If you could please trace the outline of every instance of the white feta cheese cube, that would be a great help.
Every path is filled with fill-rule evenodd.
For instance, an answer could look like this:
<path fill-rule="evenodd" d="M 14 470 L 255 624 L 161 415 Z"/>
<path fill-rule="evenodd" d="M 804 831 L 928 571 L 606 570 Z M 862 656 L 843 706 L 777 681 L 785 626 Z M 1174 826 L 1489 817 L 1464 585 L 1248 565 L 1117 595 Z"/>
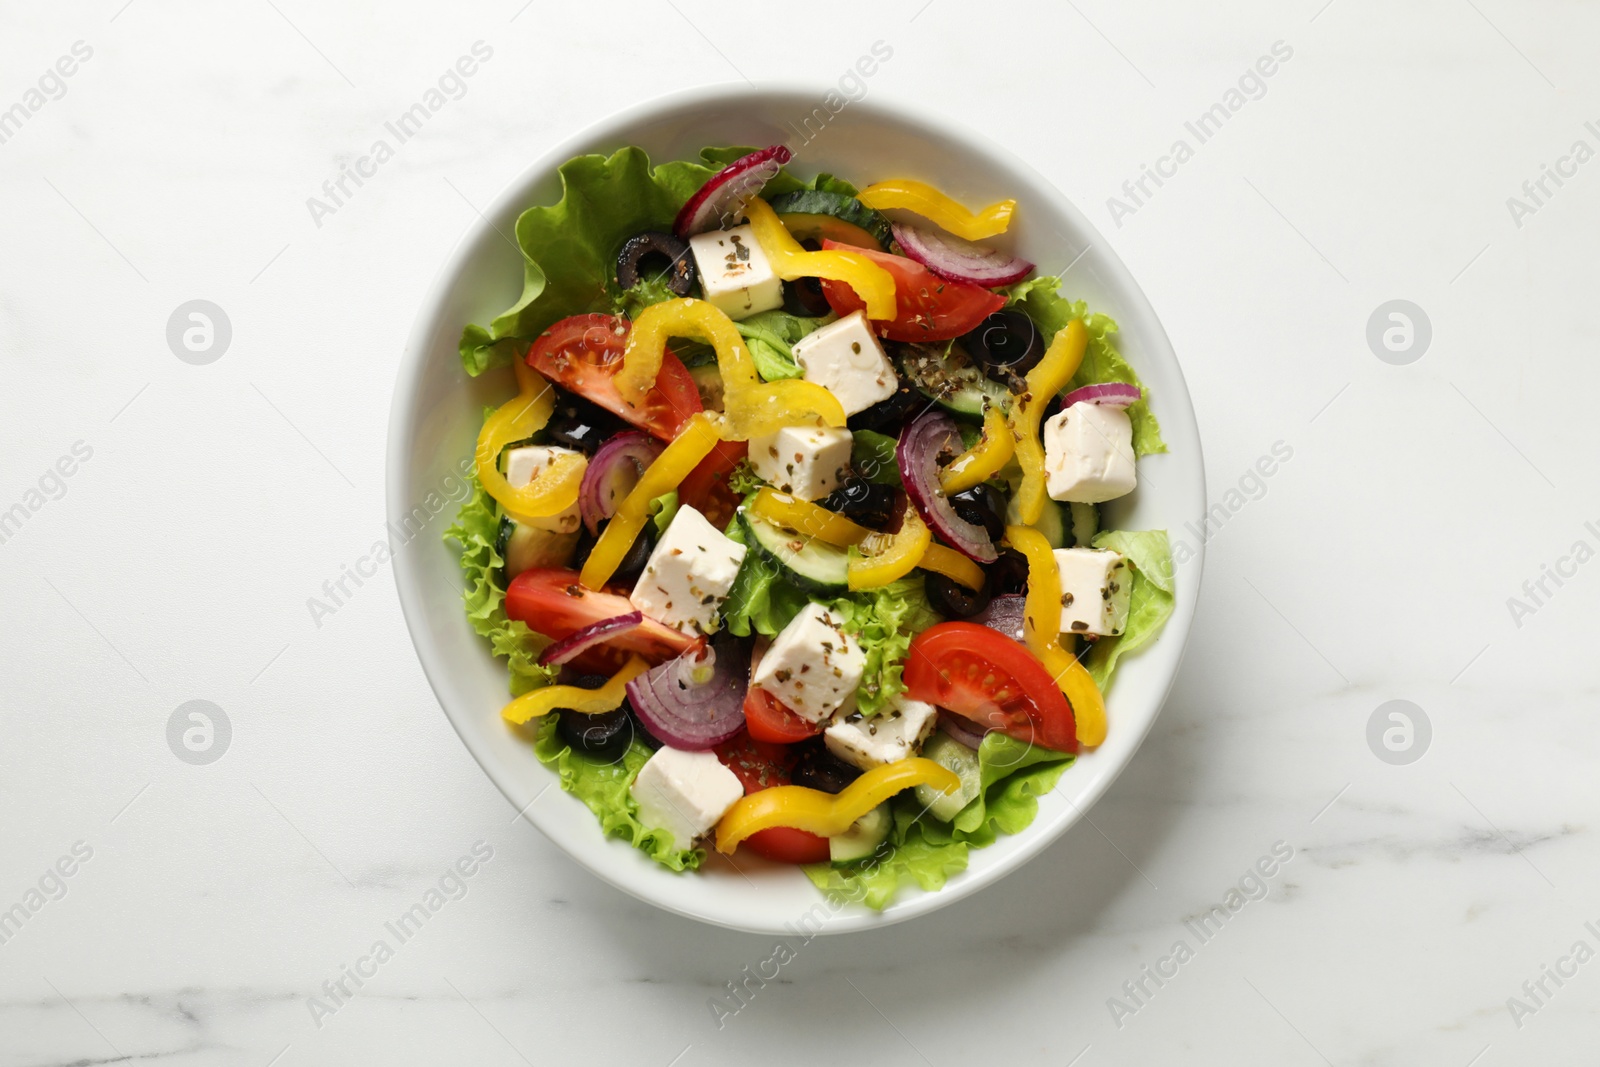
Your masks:
<path fill-rule="evenodd" d="M 864 717 L 857 711 L 838 714 L 824 732 L 825 746 L 838 758 L 863 770 L 867 770 L 907 758 L 916 752 L 935 728 L 938 710 L 933 705 L 901 696 L 873 717 Z"/>
<path fill-rule="evenodd" d="M 582 456 L 578 451 L 557 446 L 527 445 L 508 450 L 505 460 L 505 478 L 513 488 L 520 488 L 529 484 L 562 456 Z M 531 520 L 529 524 L 535 528 L 565 533 L 574 533 L 582 522 L 578 506 L 575 502 L 569 509 L 555 516 Z"/>
<path fill-rule="evenodd" d="M 1098 503 L 1125 495 L 1135 488 L 1136 480 L 1131 421 L 1125 410 L 1105 405 L 1078 402 L 1045 422 L 1042 435 L 1046 455 L 1047 493 L 1056 500 L 1089 503 Z"/>
<path fill-rule="evenodd" d="M 781 491 L 809 501 L 825 497 L 838 488 L 849 472 L 853 441 L 851 431 L 841 428 L 809 427 L 786 427 L 773 434 L 749 439 L 748 458 L 755 473 Z"/>
<path fill-rule="evenodd" d="M 640 769 L 630 787 L 630 792 L 638 805 L 638 819 L 644 826 L 669 832 L 677 849 L 688 849 L 699 836 L 710 830 L 745 793 L 738 777 L 722 764 L 713 751 L 686 751 L 664 746 L 656 751 Z"/>
<path fill-rule="evenodd" d="M 864 671 L 866 656 L 856 639 L 843 631 L 839 618 L 819 604 L 809 603 L 777 636 L 752 675 L 751 685 L 763 689 L 808 722 L 820 722 L 853 698 Z"/>
<path fill-rule="evenodd" d="M 748 549 L 726 537 L 693 507 L 681 506 L 655 546 L 630 597 L 633 606 L 652 619 L 681 632 L 709 634 L 717 629 L 717 617 Z"/>
<path fill-rule="evenodd" d="M 835 395 L 847 415 L 853 415 L 891 396 L 898 387 L 898 377 L 878 338 L 873 332 L 863 311 L 856 311 L 807 335 L 792 345 L 793 355 L 806 381 L 823 385 Z"/>
<path fill-rule="evenodd" d="M 1131 588 L 1131 574 L 1123 554 L 1113 551 L 1077 547 L 1054 551 L 1062 592 L 1061 632 L 1112 636 L 1120 634 L 1126 625 Z"/>
<path fill-rule="evenodd" d="M 726 230 L 709 231 L 690 237 L 689 242 L 696 263 L 704 298 L 734 320 L 740 320 L 760 312 L 781 307 L 783 302 L 782 284 L 756 240 L 749 224 Z"/>

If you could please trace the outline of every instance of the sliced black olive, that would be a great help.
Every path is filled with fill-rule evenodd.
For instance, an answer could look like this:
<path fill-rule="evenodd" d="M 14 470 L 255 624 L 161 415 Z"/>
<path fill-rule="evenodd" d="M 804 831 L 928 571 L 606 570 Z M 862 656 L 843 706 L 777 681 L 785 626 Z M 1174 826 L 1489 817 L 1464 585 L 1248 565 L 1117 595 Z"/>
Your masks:
<path fill-rule="evenodd" d="M 820 317 L 828 314 L 832 310 L 823 292 L 820 280 L 815 278 L 800 278 L 784 283 L 783 288 L 784 301 L 783 308 L 788 314 L 801 317 Z"/>
<path fill-rule="evenodd" d="M 950 497 L 951 502 L 956 505 L 967 504 L 985 508 L 1002 516 L 1006 509 L 1006 495 L 989 483 L 980 483 L 979 485 Z"/>
<path fill-rule="evenodd" d="M 784 310 L 789 314 L 801 317 L 820 317 L 830 313 L 831 308 L 823 292 L 820 279 L 814 278 L 800 278 L 785 283 L 783 287 L 784 297 Z M 802 242 L 802 247 L 809 251 L 821 250 L 821 244 L 814 239 L 808 238 Z"/>
<path fill-rule="evenodd" d="M 596 542 L 596 538 L 589 533 L 586 525 L 581 525 L 578 532 L 578 540 L 574 550 L 574 554 L 570 566 L 575 570 L 580 570 L 585 564 Z"/>
<path fill-rule="evenodd" d="M 1000 515 L 986 507 L 981 505 L 955 504 L 954 509 L 957 516 L 970 523 L 984 528 L 992 542 L 998 543 L 1004 535 L 1005 524 Z"/>
<path fill-rule="evenodd" d="M 792 784 L 819 790 L 831 794 L 838 794 L 860 775 L 861 771 L 836 757 L 821 742 L 806 742 L 796 746 L 799 754 L 791 774 Z"/>
<path fill-rule="evenodd" d="M 656 532 L 654 524 L 647 522 L 634 541 L 618 566 L 611 581 L 617 584 L 631 587 L 635 584 L 642 573 L 655 544 Z"/>
<path fill-rule="evenodd" d="M 884 400 L 848 417 L 847 426 L 853 431 L 870 430 L 896 437 L 904 425 L 929 408 L 931 401 L 906 380 L 902 379 L 895 393 Z"/>
<path fill-rule="evenodd" d="M 972 590 L 941 574 L 931 573 L 926 578 L 925 591 L 930 604 L 936 612 L 949 618 L 967 618 L 987 608 L 992 597 L 988 584 L 978 590 Z"/>
<path fill-rule="evenodd" d="M 603 762 L 615 762 L 626 752 L 635 734 L 633 723 L 626 706 L 611 711 L 589 714 L 568 709 L 558 709 L 557 729 L 561 739 L 574 750 Z"/>
<path fill-rule="evenodd" d="M 986 485 L 981 485 L 952 496 L 950 501 L 957 515 L 966 521 L 983 527 L 992 541 L 997 542 L 1003 537 L 1005 526 L 1003 517 L 1004 505 L 999 499 L 999 494 Z"/>
<path fill-rule="evenodd" d="M 617 260 L 617 282 L 623 290 L 631 289 L 641 282 L 641 267 L 647 259 L 665 260 L 665 282 L 669 289 L 678 296 L 688 296 L 697 281 L 697 266 L 688 244 L 672 234 L 658 231 L 646 231 L 631 238 L 623 245 Z"/>
<path fill-rule="evenodd" d="M 1053 418 L 1063 410 L 1061 403 L 1067 393 L 1063 392 L 1052 397 L 1047 403 L 1040 417 L 1041 428 L 1045 422 Z"/>
<path fill-rule="evenodd" d="M 1003 548 L 996 561 L 988 565 L 987 572 L 986 590 L 992 596 L 1026 593 L 1027 587 L 1028 565 L 1025 557 L 1015 549 Z"/>
<path fill-rule="evenodd" d="M 646 523 L 627 553 L 619 564 L 611 580 L 611 584 L 630 586 L 636 583 L 646 564 L 655 544 L 655 528 L 653 523 Z M 572 563 L 573 569 L 581 569 L 588 559 L 598 538 L 589 534 L 586 527 L 581 527 Z M 600 532 L 605 531 L 606 519 L 600 522 Z"/>
<path fill-rule="evenodd" d="M 554 442 L 592 455 L 602 442 L 620 430 L 623 426 L 619 419 L 585 399 L 562 390 L 556 390 L 555 407 L 545 429 L 548 435 Z"/>
<path fill-rule="evenodd" d="M 820 506 L 842 515 L 863 526 L 873 529 L 882 529 L 888 526 L 896 513 L 895 504 L 896 492 L 893 487 L 871 482 L 859 477 L 851 476 L 842 486 L 820 502 Z"/>
<path fill-rule="evenodd" d="M 1011 386 L 1040 362 L 1044 353 L 1044 340 L 1036 324 L 1023 312 L 1013 309 L 1004 309 L 988 316 L 977 328 L 960 338 L 960 343 L 971 359 L 981 367 L 989 379 Z"/>

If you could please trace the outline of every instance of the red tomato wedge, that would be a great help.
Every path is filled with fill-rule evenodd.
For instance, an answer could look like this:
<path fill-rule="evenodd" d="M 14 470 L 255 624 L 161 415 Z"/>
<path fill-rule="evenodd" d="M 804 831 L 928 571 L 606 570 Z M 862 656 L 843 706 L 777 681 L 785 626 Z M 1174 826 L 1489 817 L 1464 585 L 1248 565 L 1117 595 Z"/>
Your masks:
<path fill-rule="evenodd" d="M 555 568 L 536 568 L 522 572 L 512 580 L 505 596 L 505 611 L 508 618 L 526 623 L 532 630 L 558 640 L 597 622 L 636 610 L 626 596 L 616 592 L 599 592 L 583 588 L 577 571 Z M 614 673 L 634 652 L 655 666 L 680 655 L 699 644 L 699 639 L 675 631 L 645 616 L 640 626 L 601 645 L 587 650 L 572 661 L 573 668 L 588 673 Z"/>
<path fill-rule="evenodd" d="M 830 858 L 830 848 L 828 839 L 806 831 L 788 827 L 771 827 L 753 834 L 740 844 L 768 859 L 778 862 L 800 865 L 827 862 Z"/>
<path fill-rule="evenodd" d="M 1000 730 L 1012 737 L 1058 751 L 1074 752 L 1078 749 L 1074 713 L 1051 676 L 1025 646 L 985 626 L 964 622 L 945 622 L 929 628 L 911 641 L 903 676 L 909 697 L 939 706 L 982 725 Z"/>
<path fill-rule="evenodd" d="M 747 729 L 751 737 L 758 741 L 785 744 L 803 741 L 821 732 L 822 724 L 808 722 L 763 689 L 753 687 L 748 690 L 744 708 Z"/>
<path fill-rule="evenodd" d="M 743 732 L 714 749 L 720 761 L 739 777 L 747 795 L 775 786 L 791 784 L 790 776 L 795 756 L 786 746 L 763 742 L 754 738 L 747 732 Z M 776 862 L 799 864 L 826 862 L 830 857 L 828 839 L 806 831 L 785 827 L 774 827 L 754 833 L 739 845 Z"/>
<path fill-rule="evenodd" d="M 791 773 L 796 756 L 786 745 L 758 741 L 744 732 L 713 748 L 719 760 L 739 777 L 747 795 L 771 787 L 791 784 Z"/>
<path fill-rule="evenodd" d="M 988 316 L 1004 307 L 1005 297 L 972 283 L 942 279 L 910 258 L 855 247 L 825 238 L 823 249 L 841 249 L 862 255 L 889 272 L 895 280 L 897 313 L 893 321 L 872 320 L 879 333 L 892 340 L 912 342 L 950 339 L 971 332 Z M 866 303 L 845 283 L 824 279 L 821 283 L 824 295 L 833 311 L 842 316 L 864 308 Z"/>
<path fill-rule="evenodd" d="M 744 707 L 747 730 L 754 741 L 781 744 L 789 744 L 806 740 L 820 733 L 823 728 L 823 723 L 812 723 L 805 720 L 767 691 L 752 686 L 747 691 Z M 753 676 L 770 643 L 767 639 L 761 638 L 756 642 L 750 656 L 750 671 Z"/>
<path fill-rule="evenodd" d="M 527 363 L 542 375 L 664 441 L 674 440 L 690 417 L 703 410 L 699 393 L 689 372 L 672 352 L 665 353 L 661 370 L 642 407 L 633 407 L 622 399 L 613 380 L 620 368 L 630 326 L 628 319 L 599 313 L 568 317 L 553 324 L 532 343 L 526 357 Z"/>
<path fill-rule="evenodd" d="M 713 526 L 723 530 L 732 519 L 740 500 L 728 485 L 729 474 L 747 454 L 748 444 L 742 441 L 719 441 L 712 450 L 684 479 L 678 488 L 680 503 L 693 507 L 704 515 Z"/>

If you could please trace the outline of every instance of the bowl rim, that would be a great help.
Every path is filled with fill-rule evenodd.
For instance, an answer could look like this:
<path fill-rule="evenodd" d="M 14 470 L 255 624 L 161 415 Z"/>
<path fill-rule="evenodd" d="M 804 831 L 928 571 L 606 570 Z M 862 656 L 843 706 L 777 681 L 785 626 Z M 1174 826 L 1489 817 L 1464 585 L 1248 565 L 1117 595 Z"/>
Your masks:
<path fill-rule="evenodd" d="M 469 223 L 424 291 L 397 370 L 385 450 L 385 519 L 394 523 L 406 512 L 409 480 L 408 413 L 416 408 L 432 340 L 445 314 L 446 293 L 471 260 L 468 253 L 492 221 L 512 208 L 529 206 L 529 189 L 569 159 L 604 141 L 620 142 L 624 133 L 651 119 L 700 107 L 776 98 L 820 101 L 832 87 L 797 81 L 765 82 L 758 86 L 726 81 L 674 91 L 618 109 L 556 143 L 516 174 Z M 1192 595 L 1180 599 L 1157 641 L 1178 646 L 1170 671 L 1153 696 L 1154 707 L 1121 760 L 1108 764 L 1064 814 L 1049 826 L 1030 825 L 1007 853 L 975 873 L 969 869 L 936 892 L 918 892 L 892 902 L 880 913 L 857 907 L 838 911 L 817 932 L 839 934 L 885 927 L 936 911 L 997 882 L 1036 857 L 1078 823 L 1133 760 L 1163 709 L 1183 664 L 1203 579 L 1206 545 L 1202 538 L 1182 567 L 1193 570 Z M 885 101 L 881 92 L 847 105 L 885 122 L 927 130 L 978 156 L 999 158 L 1055 195 L 1054 208 L 1100 253 L 1096 262 L 1108 285 L 1142 308 L 1141 323 L 1151 342 L 1169 357 L 1174 381 L 1163 388 L 1163 401 L 1188 413 L 1185 421 L 1162 429 L 1174 451 L 1192 452 L 1198 477 L 1199 519 L 1205 515 L 1207 497 L 1198 423 L 1182 366 L 1153 305 L 1113 247 L 1064 192 L 1033 165 L 985 135 L 902 97 Z M 414 554 L 397 553 L 392 567 L 403 617 L 414 650 L 443 713 L 480 768 L 513 807 L 520 808 L 512 785 L 493 770 L 489 755 L 445 700 L 443 678 L 452 665 L 433 646 L 417 575 L 403 561 Z M 575 862 L 624 893 L 666 911 L 712 925 L 749 932 L 782 935 L 791 927 L 712 914 L 657 897 L 568 847 L 531 812 L 532 802 L 518 812 Z"/>

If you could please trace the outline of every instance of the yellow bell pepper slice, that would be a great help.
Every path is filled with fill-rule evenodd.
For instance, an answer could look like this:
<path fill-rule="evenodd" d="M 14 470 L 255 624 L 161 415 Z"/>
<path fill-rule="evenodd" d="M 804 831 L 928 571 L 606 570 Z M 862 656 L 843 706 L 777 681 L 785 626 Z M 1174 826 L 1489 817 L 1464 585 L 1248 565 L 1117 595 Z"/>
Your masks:
<path fill-rule="evenodd" d="M 701 411 L 691 417 L 680 433 L 642 474 L 633 488 L 618 506 L 594 546 L 580 573 L 580 582 L 589 589 L 600 590 L 613 575 L 648 520 L 650 501 L 678 488 L 684 479 L 714 448 L 719 438 L 712 417 Z"/>
<path fill-rule="evenodd" d="M 864 302 L 867 318 L 875 320 L 894 320 L 897 315 L 895 282 L 892 276 L 865 256 L 837 249 L 812 252 L 805 250 L 792 236 L 769 205 L 757 196 L 747 205 L 745 213 L 756 241 L 779 277 L 786 281 L 812 277 L 838 281 L 850 286 Z"/>
<path fill-rule="evenodd" d="M 960 789 L 960 780 L 954 772 L 928 758 L 911 757 L 866 771 L 836 796 L 803 786 L 777 786 L 745 796 L 724 814 L 716 828 L 716 848 L 723 853 L 730 853 L 746 838 L 765 829 L 788 826 L 829 838 L 844 833 L 857 820 L 898 793 L 924 783 L 948 794 Z"/>
<path fill-rule="evenodd" d="M 624 350 L 623 365 L 614 380 L 620 395 L 631 404 L 641 403 L 658 378 L 664 359 L 668 340 L 673 337 L 689 337 L 712 345 L 716 351 L 720 373 L 727 391 L 756 386 L 760 380 L 743 339 L 727 315 L 713 305 L 699 299 L 684 298 L 666 301 L 647 307 L 632 322 Z"/>
<path fill-rule="evenodd" d="M 729 317 L 713 305 L 699 299 L 683 298 L 649 306 L 632 323 L 623 356 L 623 365 L 614 380 L 620 394 L 629 404 L 640 404 L 660 373 L 670 337 L 689 337 L 714 346 L 723 387 L 726 440 L 745 440 L 793 425 L 815 425 L 819 418 L 829 426 L 844 426 L 847 418 L 837 398 L 822 385 L 797 379 L 762 383 L 746 344 Z"/>
<path fill-rule="evenodd" d="M 938 573 L 970 589 L 977 590 L 983 586 L 985 579 L 984 571 L 971 559 L 959 552 L 940 544 L 930 542 L 918 564 L 923 569 Z"/>
<path fill-rule="evenodd" d="M 1026 377 L 1026 392 L 1012 408 L 1009 419 L 1015 443 L 1015 455 L 1022 472 L 1022 479 L 1014 499 L 1019 516 L 1024 524 L 1032 526 L 1040 520 L 1046 498 L 1045 452 L 1040 437 L 1041 416 L 1047 405 L 1068 383 L 1081 365 L 1087 345 L 1087 330 L 1082 320 L 1075 319 L 1057 333 L 1045 355 Z"/>
<path fill-rule="evenodd" d="M 505 721 L 520 726 L 557 709 L 565 708 L 588 714 L 597 714 L 613 710 L 621 705 L 626 695 L 626 683 L 650 668 L 639 656 L 632 656 L 622 668 L 596 690 L 567 685 L 552 685 L 532 690 L 516 698 L 503 708 L 502 716 Z"/>
<path fill-rule="evenodd" d="M 1007 526 L 1006 537 L 1011 545 L 1024 555 L 1028 563 L 1028 588 L 1024 608 L 1024 635 L 1027 646 L 1054 679 L 1072 707 L 1078 741 L 1083 745 L 1092 747 L 1104 742 L 1108 728 L 1103 697 L 1092 677 L 1078 659 L 1060 645 L 1061 591 L 1059 570 L 1049 543 L 1041 533 L 1031 527 Z"/>
<path fill-rule="evenodd" d="M 843 547 L 857 544 L 872 535 L 873 531 L 818 505 L 764 486 L 750 505 L 751 514 L 806 536 L 819 539 L 829 544 Z"/>
<path fill-rule="evenodd" d="M 911 179 L 898 179 L 873 184 L 860 191 L 857 198 L 866 206 L 879 210 L 903 208 L 930 220 L 954 235 L 973 242 L 996 236 L 1006 231 L 1017 204 L 1014 199 L 1003 200 L 974 213 L 960 203 L 929 184 Z"/>
<path fill-rule="evenodd" d="M 530 437 L 545 426 L 553 410 L 555 395 L 544 379 L 521 359 L 516 359 L 514 368 L 519 387 L 518 394 L 499 408 L 485 421 L 477 440 L 474 458 L 479 482 L 513 519 L 523 523 L 560 514 L 575 504 L 587 461 L 583 455 L 561 456 L 527 486 L 513 488 L 498 469 L 498 458 L 506 445 Z"/>
<path fill-rule="evenodd" d="M 940 482 L 947 496 L 971 489 L 997 474 L 1013 457 L 1016 444 L 1004 414 L 996 407 L 990 405 L 985 412 L 982 438 L 970 449 L 954 460 L 941 471 Z"/>
<path fill-rule="evenodd" d="M 849 559 L 846 584 L 851 591 L 860 591 L 887 585 L 903 577 L 920 564 L 932 543 L 931 533 L 913 505 L 906 503 L 899 531 L 893 534 L 874 532 L 860 543 L 862 554 Z"/>

